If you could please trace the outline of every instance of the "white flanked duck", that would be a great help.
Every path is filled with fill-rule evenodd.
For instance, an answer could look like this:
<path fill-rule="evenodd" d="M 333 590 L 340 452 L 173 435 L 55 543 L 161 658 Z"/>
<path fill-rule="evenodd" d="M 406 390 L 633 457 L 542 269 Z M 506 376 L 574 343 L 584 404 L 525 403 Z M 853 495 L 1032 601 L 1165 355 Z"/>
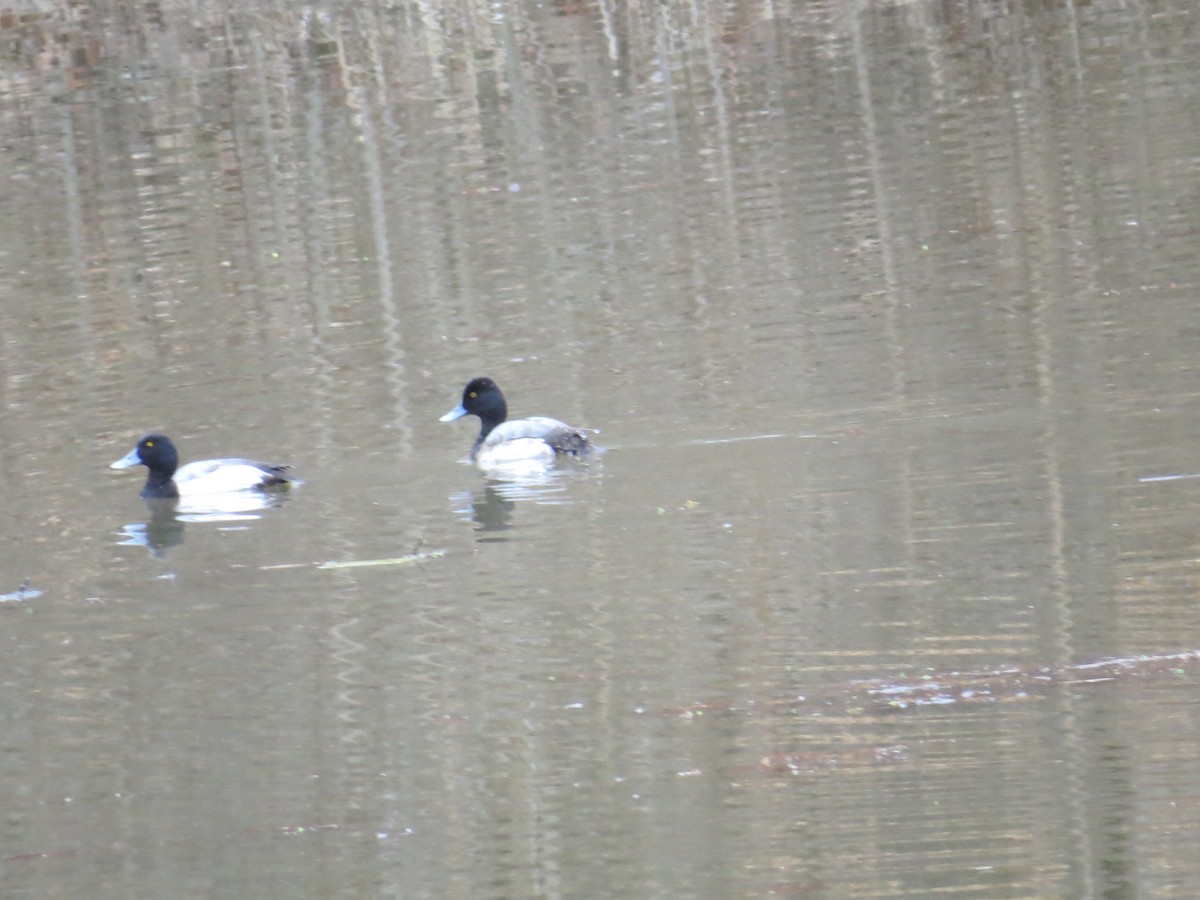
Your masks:
<path fill-rule="evenodd" d="M 187 499 L 191 497 L 282 488 L 297 482 L 287 473 L 291 466 L 258 462 L 236 458 L 211 459 L 192 462 L 180 467 L 177 449 L 169 437 L 156 433 L 145 435 L 127 455 L 112 463 L 110 468 L 123 469 L 144 464 L 150 472 L 140 495 L 147 500 Z"/>
<path fill-rule="evenodd" d="M 479 377 L 471 380 L 464 388 L 460 405 L 442 416 L 439 421 L 448 422 L 469 415 L 476 415 L 481 420 L 481 429 L 471 449 L 470 459 L 482 470 L 528 463 L 549 464 L 560 455 L 582 457 L 593 448 L 584 431 L 556 419 L 538 416 L 509 420 L 506 399 L 494 380 L 487 377 Z"/>

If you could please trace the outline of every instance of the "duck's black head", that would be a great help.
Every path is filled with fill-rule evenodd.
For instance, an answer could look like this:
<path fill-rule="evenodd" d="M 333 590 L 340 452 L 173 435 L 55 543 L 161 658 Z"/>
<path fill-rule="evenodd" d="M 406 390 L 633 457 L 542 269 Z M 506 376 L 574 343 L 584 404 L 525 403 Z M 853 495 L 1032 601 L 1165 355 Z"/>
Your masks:
<path fill-rule="evenodd" d="M 495 382 L 490 377 L 478 377 L 471 380 L 464 388 L 460 405 L 441 417 L 441 421 L 452 421 L 467 415 L 475 415 L 480 418 L 482 425 L 482 434 L 486 434 L 499 424 L 507 419 L 507 405 L 503 394 Z"/>
<path fill-rule="evenodd" d="M 148 480 L 142 492 L 143 496 L 168 497 L 177 497 L 178 493 L 171 479 L 178 467 L 178 453 L 171 439 L 163 434 L 154 433 L 144 436 L 128 454 L 110 465 L 114 469 L 129 468 L 138 465 L 145 465 L 149 470 Z"/>

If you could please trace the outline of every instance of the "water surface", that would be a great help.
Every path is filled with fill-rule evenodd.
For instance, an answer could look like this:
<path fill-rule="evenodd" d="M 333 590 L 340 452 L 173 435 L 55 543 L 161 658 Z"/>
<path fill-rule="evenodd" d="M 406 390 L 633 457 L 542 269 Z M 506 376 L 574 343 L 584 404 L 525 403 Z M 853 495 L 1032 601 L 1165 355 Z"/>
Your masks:
<path fill-rule="evenodd" d="M 310 897 L 1189 896 L 1196 892 L 1197 685 L 1196 526 L 1200 489 L 1199 473 L 1194 310 L 1199 59 L 1194 11 L 1185 2 L 1008 8 L 929 3 L 802 5 L 554 3 L 91 8 L 85 13 L 35 3 L 0 19 L 0 169 L 0 634 L 4 642 L 0 894 L 17 897 Z M 291 462 L 306 483 L 277 506 L 199 518 L 146 509 L 136 474 L 106 468 L 147 430 L 171 433 L 186 460 L 232 454 Z M 598 430 L 605 454 L 530 482 L 489 481 L 465 462 L 472 425 L 437 423 L 472 375 L 498 379 L 515 414 L 546 414 Z"/>

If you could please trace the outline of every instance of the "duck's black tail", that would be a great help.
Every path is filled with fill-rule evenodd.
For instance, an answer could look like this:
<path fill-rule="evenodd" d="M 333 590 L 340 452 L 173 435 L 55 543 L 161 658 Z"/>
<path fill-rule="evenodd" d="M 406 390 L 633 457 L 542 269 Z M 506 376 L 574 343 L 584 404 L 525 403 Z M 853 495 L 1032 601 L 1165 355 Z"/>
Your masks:
<path fill-rule="evenodd" d="M 586 455 L 592 447 L 585 434 L 577 431 L 569 431 L 555 439 L 552 445 L 556 452 L 577 457 Z"/>

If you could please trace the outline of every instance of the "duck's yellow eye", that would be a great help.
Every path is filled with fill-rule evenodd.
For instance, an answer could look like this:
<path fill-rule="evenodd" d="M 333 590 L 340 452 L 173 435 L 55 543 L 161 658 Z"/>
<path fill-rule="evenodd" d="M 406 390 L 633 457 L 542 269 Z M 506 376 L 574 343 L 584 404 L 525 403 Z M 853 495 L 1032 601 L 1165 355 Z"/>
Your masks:
<path fill-rule="evenodd" d="M 154 442 L 152 441 L 146 441 L 145 446 L 148 447 L 152 447 L 154 446 Z"/>
<path fill-rule="evenodd" d="M 468 396 L 470 399 L 474 399 L 478 396 L 476 392 L 469 392 Z"/>

